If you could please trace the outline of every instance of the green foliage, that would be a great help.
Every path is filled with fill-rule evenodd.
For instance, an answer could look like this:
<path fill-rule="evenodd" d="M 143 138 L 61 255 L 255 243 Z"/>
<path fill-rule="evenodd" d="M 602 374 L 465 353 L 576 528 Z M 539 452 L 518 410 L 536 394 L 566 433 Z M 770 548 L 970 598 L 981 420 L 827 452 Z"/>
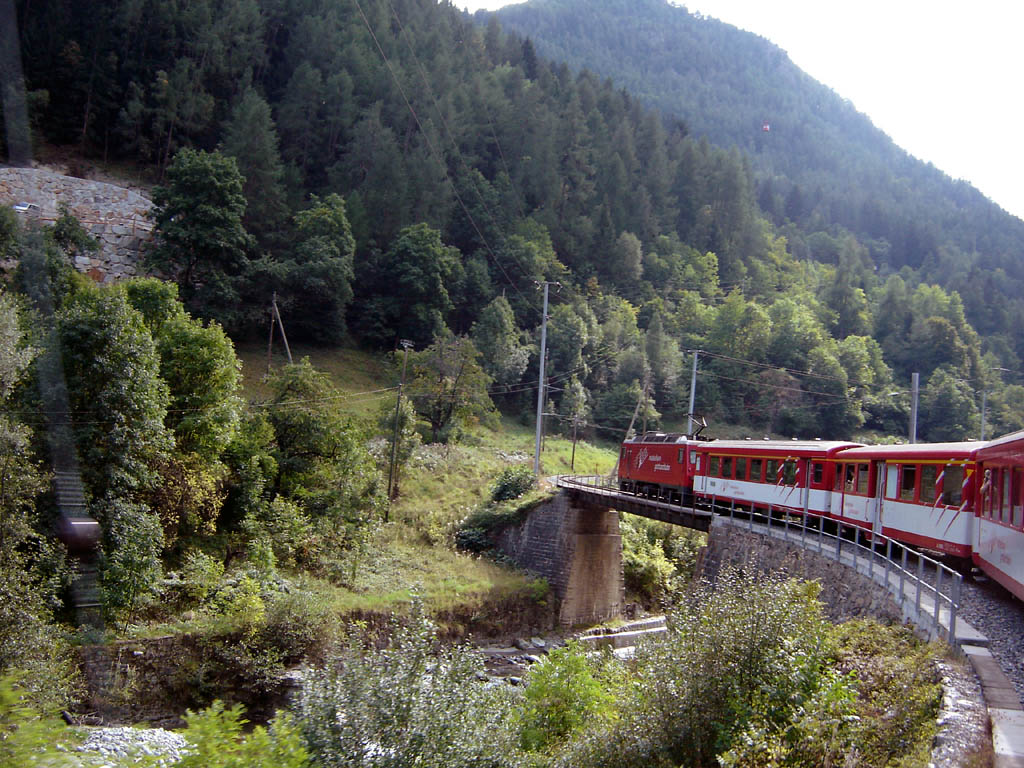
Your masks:
<path fill-rule="evenodd" d="M 481 365 L 486 373 L 498 384 L 508 386 L 518 382 L 526 368 L 529 360 L 529 350 L 523 345 L 511 306 L 505 296 L 498 296 L 480 312 L 478 319 L 473 325 L 470 335 L 476 348 L 481 351 Z"/>
<path fill-rule="evenodd" d="M 838 652 L 838 669 L 857 678 L 855 744 L 865 763 L 871 765 L 894 765 L 907 755 L 923 756 L 928 754 L 936 730 L 936 719 L 942 696 L 940 677 L 934 661 L 935 648 L 916 639 L 909 627 L 885 626 L 870 620 L 851 620 L 835 627 L 832 633 Z"/>
<path fill-rule="evenodd" d="M 516 499 L 536 486 L 536 477 L 531 467 L 525 463 L 505 468 L 500 474 L 491 488 L 491 500 L 497 502 Z"/>
<path fill-rule="evenodd" d="M 233 344 L 218 324 L 212 323 L 205 327 L 183 313 L 164 322 L 155 336 L 160 362 L 160 374 L 169 387 L 170 398 L 166 426 L 174 432 L 178 452 L 194 454 L 207 461 L 215 460 L 224 450 L 232 438 L 239 421 L 242 402 L 238 395 L 240 383 L 240 363 L 236 357 Z"/>
<path fill-rule="evenodd" d="M 262 541 L 269 545 L 275 561 L 284 566 L 290 567 L 309 562 L 315 533 L 310 520 L 297 503 L 279 496 L 268 503 L 259 504 L 243 521 L 242 528 L 251 541 Z"/>
<path fill-rule="evenodd" d="M 47 709 L 66 706 L 77 695 L 78 673 L 61 630 L 51 619 L 66 578 L 63 548 L 52 539 L 36 513 L 36 498 L 46 488 L 47 478 L 33 456 L 30 430 L 7 412 L 0 415 L 0 676 L 19 670 L 20 696 L 38 707 Z M 15 304 L 9 294 L 0 292 L 0 405 L 10 408 L 14 394 L 23 383 L 36 351 L 26 344 L 19 326 Z"/>
<path fill-rule="evenodd" d="M 19 691 L 19 699 L 41 711 L 54 711 L 71 706 L 82 695 L 83 683 L 76 657 L 67 640 L 65 631 L 52 620 L 52 607 L 47 598 L 53 597 L 28 573 L 0 570 L 0 676 L 16 675 Z"/>
<path fill-rule="evenodd" d="M 390 646 L 380 651 L 354 646 L 334 663 L 309 675 L 296 706 L 296 714 L 314 761 L 326 768 L 345 766 L 447 765 L 496 767 L 517 765 L 514 731 L 510 719 L 510 693 L 504 686 L 488 687 L 482 682 L 483 670 L 479 658 L 466 647 L 438 648 L 434 627 L 416 610 L 408 626 L 395 628 Z"/>
<path fill-rule="evenodd" d="M 936 370 L 924 386 L 920 402 L 918 432 L 919 436 L 926 440 L 935 442 L 964 440 L 978 436 L 979 420 L 971 389 L 967 383 L 955 377 L 948 368 L 943 367 Z"/>
<path fill-rule="evenodd" d="M 63 741 L 65 728 L 62 722 L 48 713 L 44 715 L 29 705 L 25 699 L 25 692 L 16 676 L 4 675 L 0 677 L 0 766 L 37 766 L 41 767 L 67 765 L 62 754 L 53 748 Z"/>
<path fill-rule="evenodd" d="M 155 344 L 140 314 L 130 306 L 123 293 L 115 289 L 97 287 L 81 290 L 69 298 L 57 318 L 64 369 L 72 410 L 76 413 L 75 436 L 86 484 L 97 499 L 110 493 L 124 494 L 146 486 L 151 480 L 151 465 L 171 447 L 171 435 L 163 428 L 169 400 L 168 386 L 159 373 L 159 359 Z"/>
<path fill-rule="evenodd" d="M 627 590 L 639 596 L 648 603 L 654 603 L 667 594 L 671 588 L 671 581 L 676 569 L 667 557 L 664 549 L 654 537 L 649 535 L 653 530 L 631 518 L 620 520 L 620 530 L 622 537 L 622 553 L 623 575 Z"/>
<path fill-rule="evenodd" d="M 551 746 L 567 738 L 572 732 L 584 727 L 595 727 L 612 716 L 613 693 L 608 689 L 608 681 L 601 679 L 600 672 L 588 658 L 583 648 L 577 645 L 569 645 L 552 651 L 530 669 L 526 678 L 520 717 L 521 743 L 524 749 L 531 751 L 549 750 Z"/>
<path fill-rule="evenodd" d="M 245 91 L 236 102 L 224 127 L 221 151 L 235 160 L 243 180 L 242 190 L 246 200 L 244 226 L 261 242 L 268 242 L 279 236 L 288 211 L 285 198 L 284 169 L 280 156 L 278 137 L 268 104 L 255 90 Z"/>
<path fill-rule="evenodd" d="M 226 475 L 224 466 L 216 462 L 207 461 L 194 454 L 175 454 L 155 462 L 152 468 L 157 479 L 153 487 L 141 496 L 159 518 L 163 529 L 163 545 L 169 548 L 182 538 L 211 535 L 215 529 L 224 499 L 223 485 Z"/>
<path fill-rule="evenodd" d="M 150 256 L 150 265 L 177 281 L 186 304 L 208 316 L 212 312 L 229 319 L 234 316 L 230 301 L 237 298 L 237 289 L 231 284 L 245 269 L 252 240 L 241 224 L 246 205 L 242 177 L 234 159 L 216 152 L 209 153 L 185 148 L 176 154 L 166 173 L 167 183 L 153 191 L 156 245 Z"/>
<path fill-rule="evenodd" d="M 229 709 L 219 700 L 201 712 L 187 711 L 185 718 L 187 726 L 183 733 L 191 748 L 177 764 L 181 768 L 306 768 L 310 763 L 309 756 L 302 740 L 300 728 L 287 713 L 280 713 L 270 722 L 269 727 L 257 726 L 250 732 L 243 731 L 247 722 L 242 716 L 242 707 L 239 703 Z"/>
<path fill-rule="evenodd" d="M 224 565 L 199 549 L 191 549 L 185 555 L 182 567 L 182 579 L 186 586 L 186 594 L 189 599 L 197 603 L 202 603 L 218 585 L 224 573 Z"/>
<path fill-rule="evenodd" d="M 376 266 L 376 295 L 367 303 L 362 330 L 364 335 L 385 345 L 401 338 L 413 340 L 417 345 L 426 344 L 447 330 L 447 318 L 454 308 L 453 296 L 463 276 L 461 259 L 457 249 L 443 244 L 440 232 L 426 224 L 417 224 L 403 229 L 387 252 Z"/>
<path fill-rule="evenodd" d="M 403 396 L 394 408 L 390 402 L 384 401 L 379 408 L 377 419 L 377 429 L 386 439 L 385 448 L 386 455 L 380 457 L 382 463 L 386 461 L 389 466 L 393 455 L 395 464 L 393 476 L 393 497 L 399 495 L 399 481 L 403 470 L 421 443 L 421 437 L 416 428 L 416 413 L 411 400 Z M 398 446 L 395 446 L 396 430 L 396 417 Z"/>
<path fill-rule="evenodd" d="M 469 338 L 449 334 L 438 336 L 426 350 L 409 353 L 410 382 L 409 389 L 418 414 L 430 425 L 432 442 L 453 442 L 460 429 L 492 414 L 494 407 L 487 390 L 491 378 L 480 368 L 478 352 Z"/>
<path fill-rule="evenodd" d="M 262 596 L 259 582 L 247 575 L 237 578 L 235 585 L 218 591 L 215 597 L 217 613 L 222 617 L 225 628 L 234 633 L 239 633 L 244 637 L 253 637 L 263 624 L 266 613 L 266 607 Z"/>
<path fill-rule="evenodd" d="M 836 682 L 825 672 L 831 649 L 827 641 L 827 622 L 822 618 L 816 585 L 723 572 L 715 590 L 701 589 L 674 611 L 667 640 L 638 647 L 636 658 L 637 681 L 629 686 L 619 705 L 619 720 L 583 733 L 559 758 L 556 765 L 597 766 L 665 765 L 704 766 L 731 748 L 748 727 L 789 730 L 799 721 L 816 694 Z M 840 717 L 839 725 L 853 727 Z"/>
<path fill-rule="evenodd" d="M 71 255 L 95 253 L 100 247 L 99 242 L 88 234 L 77 219 L 71 214 L 67 203 L 61 202 L 58 206 L 58 217 L 48 235 L 58 247 L 65 253 Z"/>
<path fill-rule="evenodd" d="M 144 506 L 115 498 L 105 500 L 92 509 L 102 524 L 103 538 L 100 571 L 100 581 L 104 608 L 112 616 L 123 620 L 126 625 L 131 620 L 137 609 L 155 596 L 158 581 L 162 573 L 161 553 L 163 544 L 163 535 L 159 519 Z"/>
<path fill-rule="evenodd" d="M 323 518 L 340 525 L 361 524 L 380 507 L 383 489 L 380 476 L 358 430 L 338 407 L 338 394 L 324 373 L 317 372 L 305 358 L 298 363 L 278 369 L 268 383 L 273 394 L 267 405 L 267 417 L 273 431 L 276 448 L 274 455 L 279 473 L 275 484 L 281 494 L 302 504 L 306 513 L 314 518 Z"/>

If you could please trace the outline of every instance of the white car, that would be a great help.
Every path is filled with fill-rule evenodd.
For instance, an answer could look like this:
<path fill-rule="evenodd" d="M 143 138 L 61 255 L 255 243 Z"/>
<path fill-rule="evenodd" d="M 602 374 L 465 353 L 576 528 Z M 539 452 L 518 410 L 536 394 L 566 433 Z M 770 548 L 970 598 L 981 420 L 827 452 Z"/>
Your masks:
<path fill-rule="evenodd" d="M 13 210 L 17 213 L 29 215 L 38 215 L 41 210 L 38 204 L 27 202 L 20 202 L 13 205 Z"/>

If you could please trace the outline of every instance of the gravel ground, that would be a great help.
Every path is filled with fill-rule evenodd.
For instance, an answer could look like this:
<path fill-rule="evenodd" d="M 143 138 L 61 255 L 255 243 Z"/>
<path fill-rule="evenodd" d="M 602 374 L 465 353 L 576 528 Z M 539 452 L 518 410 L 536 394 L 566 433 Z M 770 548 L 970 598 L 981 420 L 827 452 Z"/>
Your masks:
<path fill-rule="evenodd" d="M 1012 682 L 1021 700 L 1024 705 L 1024 605 L 997 584 L 975 573 L 974 578 L 964 578 L 959 615 L 989 638 L 990 650 L 999 663 L 1003 671 Z"/>
<path fill-rule="evenodd" d="M 80 753 L 96 753 L 105 758 L 116 760 L 133 757 L 156 757 L 155 763 L 148 763 L 159 768 L 169 768 L 180 760 L 187 748 L 186 741 L 181 735 L 162 729 L 146 729 L 123 727 L 103 727 L 90 729 L 85 741 L 75 749 Z"/>
<path fill-rule="evenodd" d="M 943 685 L 943 702 L 938 719 L 939 731 L 934 741 L 929 768 L 959 768 L 970 763 L 972 757 L 977 751 L 986 749 L 990 741 L 988 729 L 987 710 L 984 705 L 980 682 L 966 663 L 943 661 L 938 663 Z"/>

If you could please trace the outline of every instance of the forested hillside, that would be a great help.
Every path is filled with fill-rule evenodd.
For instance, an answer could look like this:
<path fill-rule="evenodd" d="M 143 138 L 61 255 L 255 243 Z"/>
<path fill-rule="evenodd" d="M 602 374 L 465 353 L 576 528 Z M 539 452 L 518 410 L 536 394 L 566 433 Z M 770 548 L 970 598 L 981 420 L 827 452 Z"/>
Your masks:
<path fill-rule="evenodd" d="M 940 193 L 947 182 L 893 150 L 868 164 L 853 149 L 874 140 L 867 120 L 791 68 L 783 54 L 759 40 L 750 54 L 724 25 L 694 26 L 711 42 L 689 54 L 702 85 L 686 98 L 747 101 L 709 77 L 731 59 L 734 88 L 770 91 L 775 114 L 756 106 L 750 141 L 725 149 L 698 135 L 694 115 L 659 115 L 617 82 L 544 59 L 531 42 L 429 0 L 204 0 L 179 6 L 150 0 L 82 2 L 18 2 L 30 114 L 37 142 L 73 147 L 84 160 L 132 167 L 153 182 L 158 243 L 151 262 L 175 280 L 190 312 L 220 321 L 233 337 L 266 333 L 266 308 L 275 290 L 291 334 L 327 344 L 356 342 L 387 350 L 401 337 L 434 351 L 437 364 L 458 359 L 481 367 L 475 391 L 489 393 L 504 411 L 532 414 L 540 318 L 539 281 L 557 281 L 549 322 L 551 404 L 566 425 L 577 415 L 619 437 L 647 389 L 646 424 L 683 410 L 688 396 L 685 350 L 703 349 L 696 409 L 709 417 L 788 434 L 845 437 L 864 427 L 905 435 L 910 371 L 923 375 L 920 434 L 933 439 L 977 434 L 983 390 L 988 392 L 988 421 L 998 431 L 1024 426 L 1024 390 L 1010 373 L 1019 366 L 1022 306 L 1012 297 L 1022 228 L 961 184 L 961 202 Z M 629 42 L 652 51 L 683 48 L 674 23 L 698 24 L 684 12 L 653 2 L 628 7 L 675 14 L 648 37 L 614 20 L 624 4 L 589 3 L 587 15 L 622 32 L 613 50 L 626 63 Z M 756 141 L 790 142 L 807 166 L 769 166 Z M 757 89 L 741 77 L 769 53 L 779 73 Z M 435 438 L 457 436 L 453 423 L 434 423 L 426 395 L 417 403 Z M 870 188 L 838 173 L 846 167 L 879 181 Z M 846 138 L 824 144 L 815 135 L 826 130 Z M 823 113 L 818 123 L 809 122 L 807 105 Z M 564 12 L 568 4 L 548 3 L 542 9 Z M 987 285 L 1003 292 L 982 302 Z"/>
<path fill-rule="evenodd" d="M 835 234 L 845 229 L 853 233 L 869 252 L 873 266 L 883 275 L 908 266 L 925 281 L 933 280 L 960 293 L 969 319 L 981 335 L 1004 334 L 1018 337 L 1022 314 L 1019 295 L 1024 277 L 1024 222 L 1000 210 L 969 184 L 953 180 L 929 164 L 918 161 L 895 145 L 846 99 L 796 68 L 784 51 L 763 38 L 711 18 L 700 17 L 660 0 L 536 0 L 504 8 L 496 15 L 504 26 L 530 38 L 539 54 L 567 63 L 574 72 L 585 68 L 612 79 L 648 104 L 686 123 L 693 136 L 704 136 L 721 147 L 737 147 L 752 161 L 761 211 L 786 233 L 793 253 L 834 263 L 835 246 L 815 233 Z"/>

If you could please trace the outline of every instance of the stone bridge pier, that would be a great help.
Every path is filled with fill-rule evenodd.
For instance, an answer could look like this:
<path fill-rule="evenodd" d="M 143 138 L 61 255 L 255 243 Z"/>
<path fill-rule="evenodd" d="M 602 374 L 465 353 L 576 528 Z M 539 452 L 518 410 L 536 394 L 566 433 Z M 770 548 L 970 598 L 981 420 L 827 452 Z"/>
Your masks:
<path fill-rule="evenodd" d="M 580 500 L 563 491 L 530 511 L 522 521 L 496 532 L 493 537 L 495 546 L 519 566 L 546 579 L 560 603 L 559 620 L 563 626 L 598 623 L 618 617 L 625 603 L 622 565 L 622 545 L 617 511 Z"/>

